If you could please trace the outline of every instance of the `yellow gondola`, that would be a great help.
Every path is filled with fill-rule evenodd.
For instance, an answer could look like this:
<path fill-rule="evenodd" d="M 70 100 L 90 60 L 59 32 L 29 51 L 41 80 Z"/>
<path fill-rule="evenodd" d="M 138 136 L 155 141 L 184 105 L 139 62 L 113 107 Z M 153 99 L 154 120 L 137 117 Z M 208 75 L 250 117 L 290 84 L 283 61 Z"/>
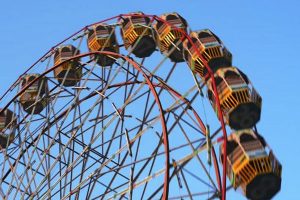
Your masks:
<path fill-rule="evenodd" d="M 220 102 L 221 107 L 226 123 L 232 128 L 236 130 L 244 129 L 253 127 L 260 119 L 262 99 L 249 81 L 246 75 L 236 68 L 234 67 L 220 68 L 215 74 L 215 80 Z M 211 79 L 207 81 L 208 91 L 208 97 L 215 111 L 218 111 L 214 93 Z"/>
<path fill-rule="evenodd" d="M 20 102 L 25 112 L 29 113 L 30 114 L 38 114 L 45 108 L 47 104 L 47 100 L 45 96 L 46 95 L 48 90 L 47 81 L 45 77 L 40 77 L 40 75 L 38 74 L 27 74 L 22 77 L 21 86 L 21 90 L 26 90 L 21 94 L 20 98 Z M 30 84 L 29 88 L 27 86 Z"/>
<path fill-rule="evenodd" d="M 7 109 L 3 111 L 4 110 L 0 109 L 1 114 L 0 117 L 0 149 L 4 149 L 9 146 L 12 142 L 15 136 L 15 130 L 16 120 L 15 115 L 11 110 Z"/>
<path fill-rule="evenodd" d="M 152 28 L 150 22 L 150 18 L 146 16 L 143 15 L 145 14 L 141 12 L 137 12 L 135 13 L 130 13 L 130 16 L 124 16 L 121 20 L 121 35 L 123 39 L 125 48 L 130 51 L 136 56 L 140 58 L 149 57 L 154 51 L 156 47 L 156 43 L 153 34 Z"/>
<path fill-rule="evenodd" d="M 204 65 L 197 51 L 201 54 L 203 59 L 206 61 L 213 72 L 222 67 L 226 67 L 231 66 L 232 62 L 232 55 L 226 48 L 223 44 L 221 40 L 211 31 L 207 29 L 203 30 L 190 32 L 190 36 L 192 41 L 185 40 L 183 45 L 184 47 L 184 57 L 189 66 L 193 71 L 197 73 L 203 78 L 207 75 L 207 70 Z M 193 46 L 191 42 L 193 42 L 195 46 Z"/>
<path fill-rule="evenodd" d="M 184 34 L 181 32 L 187 32 L 187 25 L 188 27 L 186 20 L 177 13 L 168 13 L 161 16 L 160 17 L 164 21 L 159 21 L 153 26 L 155 30 L 156 34 L 156 38 L 157 44 L 161 52 L 168 56 L 173 62 L 183 62 L 184 60 L 182 51 L 183 49 L 182 41 L 184 38 Z"/>
<path fill-rule="evenodd" d="M 77 48 L 72 45 L 64 45 L 66 46 L 62 46 L 57 49 L 54 55 L 54 63 L 55 65 L 59 65 L 60 63 L 64 62 L 63 64 L 62 64 L 54 70 L 54 75 L 58 82 L 67 87 L 70 86 L 75 86 L 80 80 L 82 76 L 82 69 L 80 65 L 79 59 L 75 59 L 65 62 L 63 61 L 65 61 L 75 56 L 80 54 L 80 52 Z"/>
<path fill-rule="evenodd" d="M 232 185 L 236 190 L 239 186 L 247 198 L 254 200 L 263 200 L 270 199 L 281 189 L 281 175 L 282 167 L 278 160 L 275 157 L 272 151 L 267 151 L 265 140 L 251 129 L 246 129 L 234 132 L 228 137 L 227 146 L 227 156 L 226 160 L 227 164 L 227 176 L 231 181 Z M 220 157 L 223 164 L 223 143 L 220 146 Z"/>
<path fill-rule="evenodd" d="M 115 32 L 115 28 L 116 27 L 102 23 L 92 26 L 88 33 L 88 47 L 90 52 L 99 51 L 108 51 L 116 53 L 119 53 L 119 46 L 116 37 Z M 116 60 L 112 57 L 100 54 L 101 55 L 92 56 L 100 66 L 112 66 L 115 61 Z"/>

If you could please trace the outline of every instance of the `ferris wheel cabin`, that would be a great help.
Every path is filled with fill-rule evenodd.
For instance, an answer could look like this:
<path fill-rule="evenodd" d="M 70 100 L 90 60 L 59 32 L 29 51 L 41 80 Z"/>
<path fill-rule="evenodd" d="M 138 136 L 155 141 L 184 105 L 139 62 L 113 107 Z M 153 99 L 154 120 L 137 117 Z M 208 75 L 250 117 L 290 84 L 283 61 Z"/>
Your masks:
<path fill-rule="evenodd" d="M 173 62 L 183 62 L 184 60 L 182 51 L 183 49 L 182 40 L 183 42 L 184 34 L 181 32 L 187 32 L 187 27 L 188 25 L 185 19 L 178 14 L 176 13 L 168 13 L 161 16 L 160 17 L 164 21 L 158 21 L 155 25 L 154 23 L 154 27 L 156 34 L 156 36 L 157 44 L 161 52 L 168 56 Z"/>
<path fill-rule="evenodd" d="M 146 16 L 143 15 L 145 14 L 141 12 L 137 12 L 135 13 L 130 13 L 130 16 L 126 16 L 122 17 L 121 22 L 121 35 L 123 39 L 125 47 L 127 50 L 132 51 L 133 54 L 138 57 L 141 58 L 149 57 L 155 50 L 156 46 L 156 44 L 155 40 L 153 36 L 153 29 L 151 26 L 150 18 Z"/>
<path fill-rule="evenodd" d="M 212 71 L 215 72 L 222 67 L 227 67 L 232 65 L 232 55 L 226 48 L 221 41 L 214 33 L 207 29 L 203 30 L 190 32 L 190 36 L 192 41 L 185 40 L 183 45 L 184 47 L 184 57 L 190 68 L 197 73 L 203 78 L 207 75 L 207 70 L 204 65 L 197 51 L 201 54 L 203 59 L 207 62 Z M 195 46 L 192 45 L 194 42 Z"/>
<path fill-rule="evenodd" d="M 0 150 L 3 149 L 4 149 L 10 145 L 13 140 L 15 136 L 15 126 L 16 122 L 15 115 L 11 110 L 7 109 L 3 111 L 1 108 L 0 110 Z"/>
<path fill-rule="evenodd" d="M 79 59 L 73 59 L 69 61 L 65 61 L 75 56 L 80 54 L 80 52 L 77 48 L 72 45 L 64 45 L 66 46 L 62 46 L 57 49 L 54 55 L 54 64 L 56 65 L 60 65 L 60 66 L 54 69 L 54 75 L 58 82 L 64 86 L 68 87 L 70 86 L 74 86 L 80 81 L 82 74 L 82 70 L 79 61 Z"/>
<path fill-rule="evenodd" d="M 88 47 L 90 52 L 99 51 L 107 51 L 117 53 L 119 53 L 119 46 L 116 38 L 115 31 L 115 27 L 113 26 L 102 23 L 92 26 L 88 33 Z M 115 62 L 115 58 L 106 55 L 100 54 L 95 56 L 96 61 L 98 65 L 103 66 L 111 66 Z"/>
<path fill-rule="evenodd" d="M 227 156 L 226 160 L 227 164 L 227 177 L 231 180 L 232 186 L 236 189 L 240 187 L 246 197 L 252 200 L 263 200 L 270 199 L 281 189 L 281 175 L 282 167 L 278 160 L 275 157 L 272 151 L 267 152 L 265 140 L 251 129 L 246 129 L 234 132 L 228 137 L 227 146 Z M 223 143 L 220 147 L 220 156 L 222 162 L 223 160 Z"/>
<path fill-rule="evenodd" d="M 24 90 L 20 97 L 20 102 L 25 112 L 29 114 L 38 114 L 46 107 L 47 101 L 45 97 L 47 93 L 48 88 L 47 81 L 45 77 L 40 77 L 40 74 L 27 74 L 22 77 L 21 86 L 21 90 Z"/>
<path fill-rule="evenodd" d="M 215 81 L 219 97 L 221 108 L 223 112 L 225 119 L 226 123 L 233 129 L 237 130 L 249 128 L 253 127 L 260 119 L 262 99 L 260 96 L 250 83 L 246 75 L 241 72 L 241 71 L 234 67 L 220 68 L 215 74 Z M 208 89 L 208 97 L 215 111 L 217 111 L 217 106 L 214 93 L 212 84 L 212 80 L 207 81 Z"/>

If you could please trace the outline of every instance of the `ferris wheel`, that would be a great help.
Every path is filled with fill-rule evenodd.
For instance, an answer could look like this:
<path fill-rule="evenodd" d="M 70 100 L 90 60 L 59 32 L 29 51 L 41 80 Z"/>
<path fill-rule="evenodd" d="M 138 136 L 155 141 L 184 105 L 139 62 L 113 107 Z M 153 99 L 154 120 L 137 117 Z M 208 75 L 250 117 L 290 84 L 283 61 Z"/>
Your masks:
<path fill-rule="evenodd" d="M 23 73 L 1 97 L 0 126 L 0 195 L 2 199 L 219 199 L 226 200 L 226 191 L 239 189 L 247 199 L 271 199 L 281 188 L 281 165 L 265 140 L 258 132 L 256 125 L 260 118 L 262 99 L 247 76 L 238 68 L 232 66 L 232 55 L 219 38 L 209 29 L 192 31 L 184 18 L 177 13 L 169 13 L 158 16 L 137 12 L 120 15 L 86 26 L 56 45 Z"/>

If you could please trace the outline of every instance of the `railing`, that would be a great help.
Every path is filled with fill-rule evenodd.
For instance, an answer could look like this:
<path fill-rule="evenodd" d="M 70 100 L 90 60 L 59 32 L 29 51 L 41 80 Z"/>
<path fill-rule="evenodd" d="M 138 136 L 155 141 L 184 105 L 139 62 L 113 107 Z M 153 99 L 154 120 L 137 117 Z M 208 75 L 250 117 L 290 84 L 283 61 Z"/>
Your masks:
<path fill-rule="evenodd" d="M 206 48 L 205 51 L 211 58 L 221 57 L 223 55 L 221 51 L 221 46 L 218 45 L 214 46 L 213 47 L 211 46 Z"/>

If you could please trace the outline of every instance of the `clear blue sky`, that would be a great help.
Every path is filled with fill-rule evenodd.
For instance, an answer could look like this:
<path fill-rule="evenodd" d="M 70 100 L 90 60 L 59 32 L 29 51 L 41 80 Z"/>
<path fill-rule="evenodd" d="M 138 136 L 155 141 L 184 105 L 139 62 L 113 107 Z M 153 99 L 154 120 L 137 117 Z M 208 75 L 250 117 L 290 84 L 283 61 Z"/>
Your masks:
<path fill-rule="evenodd" d="M 238 66 L 248 75 L 263 98 L 263 106 L 262 117 L 258 127 L 270 145 L 283 165 L 283 174 L 282 189 L 275 199 L 280 200 L 293 200 L 299 199 L 299 175 L 300 133 L 296 129 L 300 115 L 299 103 L 300 91 L 297 80 L 300 80 L 299 56 L 300 50 L 300 2 L 296 0 L 257 0 L 247 1 L 239 0 L 213 1 L 193 0 L 189 1 L 177 0 L 163 0 L 141 1 L 136 0 L 120 1 L 116 0 L 102 1 L 97 0 L 83 1 L 76 0 L 28 1 L 15 0 L 15 1 L 2 1 L 0 8 L 0 37 L 1 57 L 0 90 L 1 95 L 17 78 L 20 74 L 57 42 L 86 25 L 112 16 L 133 11 L 142 11 L 149 14 L 158 14 L 176 11 L 185 17 L 192 29 L 210 28 L 221 38 L 232 53 L 234 58 L 233 64 Z M 230 194 L 228 199 L 239 199 L 240 195 Z"/>

